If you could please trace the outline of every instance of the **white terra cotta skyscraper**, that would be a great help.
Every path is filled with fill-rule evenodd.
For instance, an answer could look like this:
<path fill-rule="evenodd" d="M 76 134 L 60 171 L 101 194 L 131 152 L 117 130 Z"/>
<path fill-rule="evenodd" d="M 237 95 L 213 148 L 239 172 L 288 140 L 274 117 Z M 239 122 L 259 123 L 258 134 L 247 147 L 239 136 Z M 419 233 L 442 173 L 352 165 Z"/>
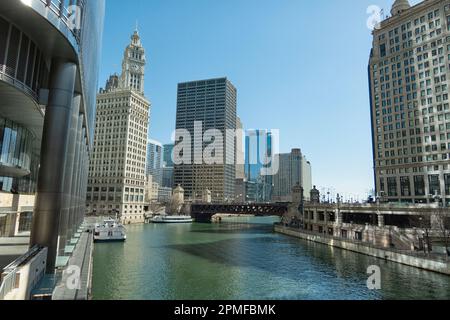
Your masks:
<path fill-rule="evenodd" d="M 88 210 L 99 214 L 119 214 L 123 223 L 127 224 L 144 222 L 144 210 L 146 182 L 146 158 L 150 103 L 144 95 L 144 73 L 146 61 L 145 54 L 138 31 L 135 31 L 131 38 L 131 43 L 126 47 L 122 67 L 122 76 L 115 75 L 111 76 L 107 83 L 105 90 L 101 90 L 97 97 L 96 127 L 95 131 L 94 150 L 90 163 L 87 200 Z"/>

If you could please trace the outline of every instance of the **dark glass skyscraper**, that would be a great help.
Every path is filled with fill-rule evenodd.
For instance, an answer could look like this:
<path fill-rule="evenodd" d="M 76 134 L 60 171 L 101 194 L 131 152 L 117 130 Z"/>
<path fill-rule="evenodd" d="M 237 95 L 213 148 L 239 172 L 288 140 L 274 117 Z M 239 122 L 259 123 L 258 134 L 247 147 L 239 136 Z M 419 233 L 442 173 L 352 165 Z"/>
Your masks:
<path fill-rule="evenodd" d="M 236 130 L 236 122 L 237 90 L 227 78 L 214 79 L 182 83 L 178 84 L 178 92 L 176 126 L 176 130 L 187 130 L 193 139 L 191 149 L 192 161 L 188 164 L 175 165 L 174 180 L 174 185 L 180 185 L 184 188 L 186 199 L 200 197 L 205 189 L 210 189 L 213 200 L 224 201 L 232 201 L 234 197 L 235 177 L 236 164 L 227 164 L 227 157 L 235 157 L 235 140 L 226 139 L 227 135 L 233 139 L 233 134 L 226 129 Z M 194 164 L 194 154 L 201 155 L 203 148 L 208 144 L 197 141 L 194 137 L 195 122 L 202 124 L 201 132 L 202 136 L 207 130 L 214 129 L 219 130 L 224 138 L 222 164 L 206 164 L 203 160 L 201 164 Z"/>
<path fill-rule="evenodd" d="M 174 167 L 173 156 L 174 144 L 167 144 L 163 145 L 163 161 L 162 178 L 162 182 L 161 186 L 165 188 L 174 188 L 174 182 L 173 178 L 174 174 Z"/>
<path fill-rule="evenodd" d="M 162 144 L 155 140 L 149 139 L 147 145 L 147 157 L 146 170 L 146 174 L 152 176 L 154 182 L 158 183 L 161 187 L 162 181 L 162 168 L 163 148 Z"/>
<path fill-rule="evenodd" d="M 31 234 L 31 246 L 38 245 L 48 248 L 47 272 L 53 274 L 57 256 L 64 254 L 64 250 L 81 223 L 85 212 L 85 201 L 89 154 L 93 136 L 98 67 L 103 26 L 105 0 L 59 1 L 31 0 L 26 1 L 2 0 L 0 10 L 0 147 L 2 158 L 0 168 L 0 197 L 4 198 L 0 211 L 9 211 L 5 218 L 0 218 L 0 236 L 15 236 L 22 228 L 15 222 L 24 220 L 17 216 L 27 215 L 34 210 Z"/>
<path fill-rule="evenodd" d="M 166 167 L 174 167 L 174 163 L 172 157 L 174 146 L 173 144 L 166 144 L 164 145 L 163 146 L 163 166 Z"/>
<path fill-rule="evenodd" d="M 272 133 L 267 130 L 247 130 L 245 138 L 245 175 L 247 183 L 246 194 L 248 200 L 258 202 L 265 202 L 271 200 L 272 192 L 272 176 L 264 175 L 261 174 L 261 170 L 266 167 L 270 167 L 271 163 L 273 141 L 272 140 Z"/>

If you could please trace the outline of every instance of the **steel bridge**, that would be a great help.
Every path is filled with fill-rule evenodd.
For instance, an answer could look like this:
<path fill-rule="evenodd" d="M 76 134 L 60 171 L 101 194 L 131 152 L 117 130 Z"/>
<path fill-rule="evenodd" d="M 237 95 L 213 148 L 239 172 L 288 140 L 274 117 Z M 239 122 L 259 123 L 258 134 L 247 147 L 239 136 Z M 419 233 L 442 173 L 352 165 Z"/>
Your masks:
<path fill-rule="evenodd" d="M 266 203 L 262 204 L 191 204 L 190 206 L 191 216 L 198 222 L 210 223 L 214 215 L 219 214 L 241 215 L 264 216 L 283 216 L 288 210 L 288 204 L 283 203 L 273 204 L 269 204 Z"/>

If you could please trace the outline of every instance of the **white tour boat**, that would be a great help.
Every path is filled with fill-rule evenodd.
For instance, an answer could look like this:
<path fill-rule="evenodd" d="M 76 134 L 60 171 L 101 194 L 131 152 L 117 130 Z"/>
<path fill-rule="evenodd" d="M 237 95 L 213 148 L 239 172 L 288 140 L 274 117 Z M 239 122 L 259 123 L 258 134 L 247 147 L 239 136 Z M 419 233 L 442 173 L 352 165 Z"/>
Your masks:
<path fill-rule="evenodd" d="M 106 220 L 101 224 L 96 224 L 94 231 L 94 242 L 122 242 L 126 241 L 126 230 L 124 226 L 116 220 L 112 219 L 108 219 L 110 220 Z"/>
<path fill-rule="evenodd" d="M 193 223 L 194 219 L 190 216 L 174 215 L 156 215 L 150 220 L 154 223 L 173 223 L 171 224 L 178 223 Z"/>

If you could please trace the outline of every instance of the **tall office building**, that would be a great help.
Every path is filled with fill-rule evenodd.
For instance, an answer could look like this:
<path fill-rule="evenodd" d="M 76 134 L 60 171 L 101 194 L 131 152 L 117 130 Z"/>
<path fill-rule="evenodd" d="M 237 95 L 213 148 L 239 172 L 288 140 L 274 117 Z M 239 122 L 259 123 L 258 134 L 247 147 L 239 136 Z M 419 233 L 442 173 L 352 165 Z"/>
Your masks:
<path fill-rule="evenodd" d="M 168 188 L 174 188 L 174 178 L 173 180 L 174 172 L 174 167 L 163 167 L 162 170 L 162 180 L 161 187 Z"/>
<path fill-rule="evenodd" d="M 246 130 L 245 135 L 245 178 L 246 182 L 249 186 L 246 188 L 247 192 L 246 197 L 253 202 L 266 202 L 271 200 L 273 188 L 273 177 L 269 175 L 262 175 L 262 170 L 271 166 L 272 162 L 271 160 L 273 156 L 272 151 L 273 144 L 272 133 L 268 130 Z"/>
<path fill-rule="evenodd" d="M 144 72 L 146 61 L 145 52 L 139 35 L 136 30 L 131 38 L 131 43 L 126 47 L 122 67 L 122 73 L 119 82 L 114 74 L 107 83 L 107 89 L 101 90 L 97 97 L 97 122 L 95 130 L 94 150 L 90 163 L 88 192 L 87 197 L 88 211 L 100 214 L 108 214 L 119 213 L 124 224 L 144 222 L 144 211 L 146 180 L 147 135 L 148 129 L 150 103 L 144 95 Z"/>
<path fill-rule="evenodd" d="M 174 144 L 167 144 L 163 145 L 163 156 L 162 163 L 163 161 L 162 176 L 162 180 L 161 187 L 166 188 L 174 188 L 174 182 L 173 178 L 174 174 L 174 167 L 173 156 Z"/>
<path fill-rule="evenodd" d="M 312 175 L 311 170 L 311 164 L 307 161 L 305 156 L 302 153 L 300 149 L 293 149 L 290 154 L 279 154 L 279 170 L 273 177 L 273 195 L 272 197 L 273 201 L 284 202 L 289 202 L 293 200 L 291 196 L 293 187 L 298 184 L 306 190 L 304 193 L 305 200 L 308 200 L 306 195 L 311 189 L 311 179 Z"/>
<path fill-rule="evenodd" d="M 31 230 L 30 246 L 37 245 L 48 248 L 47 273 L 54 273 L 57 256 L 66 255 L 65 249 L 78 229 L 84 217 L 89 148 L 92 143 L 95 111 L 95 100 L 105 4 L 103 0 L 79 2 L 75 9 L 69 8 L 66 0 L 60 3 L 38 0 L 19 1 L 15 0 L 1 0 L 0 9 L 0 237 L 22 236 Z M 5 257 L 0 247 L 0 270 L 12 261 L 1 260 Z"/>
<path fill-rule="evenodd" d="M 161 143 L 155 140 L 149 139 L 147 146 L 147 163 L 146 174 L 151 175 L 154 183 L 162 184 L 162 167 L 163 147 Z"/>
<path fill-rule="evenodd" d="M 307 160 L 306 156 L 303 155 L 302 164 L 302 169 L 301 174 L 302 172 L 301 180 L 302 178 L 301 186 L 303 187 L 304 191 L 304 200 L 306 201 L 310 201 L 310 192 L 313 188 L 312 177 L 312 167 L 310 161 Z"/>
<path fill-rule="evenodd" d="M 240 134 L 240 136 L 237 136 L 236 149 L 235 147 L 236 153 L 236 179 L 241 180 L 241 179 L 245 179 L 245 146 L 243 126 L 241 119 L 238 116 L 237 119 L 236 128 Z"/>
<path fill-rule="evenodd" d="M 450 142 L 450 112 L 448 91 L 450 50 L 450 1 L 438 0 L 428 0 L 411 7 L 407 0 L 396 0 L 391 11 L 391 17 L 381 22 L 378 28 L 373 30 L 373 46 L 370 57 L 369 70 L 375 182 L 377 194 L 391 202 L 424 203 L 433 201 L 433 194 L 450 201 L 450 162 L 449 158 Z"/>
<path fill-rule="evenodd" d="M 236 131 L 237 129 L 235 154 L 236 158 L 236 172 L 235 185 L 234 202 L 242 203 L 246 202 L 246 193 L 245 162 L 245 140 L 243 128 L 243 125 L 240 118 L 236 117 L 237 122 L 236 123 Z"/>
<path fill-rule="evenodd" d="M 175 164 L 174 179 L 174 185 L 180 185 L 184 188 L 186 199 L 201 198 L 203 191 L 208 188 L 211 192 L 214 201 L 233 201 L 236 173 L 234 160 L 231 165 L 229 159 L 235 160 L 235 140 L 234 133 L 226 130 L 229 129 L 236 130 L 236 117 L 237 91 L 230 81 L 224 78 L 206 80 L 183 83 L 178 84 L 178 92 L 176 130 L 187 130 L 192 138 L 191 150 L 185 150 L 185 154 L 191 153 L 190 162 L 181 164 Z M 204 141 L 202 136 L 210 129 L 215 129 L 221 132 L 223 136 L 223 148 L 216 150 L 217 156 L 221 156 L 221 164 L 207 164 L 201 159 L 202 152 L 209 143 Z M 193 134 L 196 121 L 199 126 L 200 136 Z"/>
<path fill-rule="evenodd" d="M 174 167 L 173 156 L 173 154 L 174 144 L 164 144 L 163 147 L 163 158 L 162 163 L 163 161 L 163 167 Z"/>

